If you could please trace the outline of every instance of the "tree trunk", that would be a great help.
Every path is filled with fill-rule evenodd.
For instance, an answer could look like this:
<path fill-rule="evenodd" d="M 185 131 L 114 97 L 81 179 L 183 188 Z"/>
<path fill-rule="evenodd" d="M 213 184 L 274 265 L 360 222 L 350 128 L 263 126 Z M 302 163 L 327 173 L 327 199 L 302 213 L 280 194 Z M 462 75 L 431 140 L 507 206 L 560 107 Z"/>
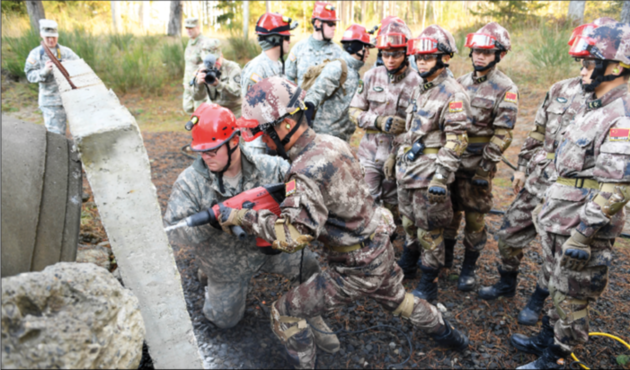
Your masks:
<path fill-rule="evenodd" d="M 619 21 L 623 23 L 630 23 L 630 1 L 624 1 L 623 4 L 621 14 Z"/>
<path fill-rule="evenodd" d="M 248 39 L 248 35 L 249 15 L 249 1 L 244 1 L 243 4 L 243 37 L 246 41 Z"/>
<path fill-rule="evenodd" d="M 361 10 L 361 16 L 360 21 L 363 25 L 367 27 L 366 22 L 366 17 L 367 5 L 365 0 L 363 0 L 360 2 Z"/>
<path fill-rule="evenodd" d="M 138 15 L 140 27 L 143 32 L 146 30 L 145 14 L 146 12 L 145 4 L 144 0 L 139 2 Z"/>
<path fill-rule="evenodd" d="M 427 0 L 424 0 L 423 3 L 422 21 L 422 30 L 426 29 L 425 28 L 426 13 L 427 9 Z"/>
<path fill-rule="evenodd" d="M 569 2 L 568 14 L 568 18 L 573 21 L 577 23 L 583 23 L 585 8 L 586 1 L 577 1 L 573 0 Z M 626 1 L 623 5 L 625 6 Z"/>
<path fill-rule="evenodd" d="M 265 0 L 266 10 L 267 13 L 271 12 L 271 5 L 269 0 L 267 0 L 266 2 Z"/>
<path fill-rule="evenodd" d="M 45 19 L 45 13 L 43 5 L 41 1 L 33 1 L 29 0 L 25 2 L 26 6 L 32 28 L 34 31 L 39 33 L 39 19 Z"/>
<path fill-rule="evenodd" d="M 112 18 L 112 28 L 115 33 L 120 33 L 121 29 L 121 21 L 120 6 L 120 2 L 116 1 L 110 1 Z"/>
<path fill-rule="evenodd" d="M 183 12 L 182 1 L 173 0 L 170 4 L 170 8 L 169 21 L 167 31 L 167 36 L 174 36 L 181 37 L 182 25 L 182 20 Z"/>

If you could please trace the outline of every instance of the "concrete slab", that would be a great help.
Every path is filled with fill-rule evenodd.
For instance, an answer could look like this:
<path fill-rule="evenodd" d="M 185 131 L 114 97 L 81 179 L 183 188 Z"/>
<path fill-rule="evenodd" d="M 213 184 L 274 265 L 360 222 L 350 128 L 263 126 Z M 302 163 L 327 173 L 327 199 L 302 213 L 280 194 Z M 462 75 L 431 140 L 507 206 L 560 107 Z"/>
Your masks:
<path fill-rule="evenodd" d="M 83 192 L 82 185 L 82 173 L 81 162 L 79 158 L 79 153 L 74 149 L 74 145 L 68 147 L 68 175 L 67 182 L 68 186 L 67 195 L 65 221 L 64 230 L 61 248 L 61 261 L 76 261 L 78 239 L 80 230 L 80 226 L 82 199 L 81 197 Z"/>
<path fill-rule="evenodd" d="M 138 297 L 147 332 L 146 339 L 155 368 L 202 368 L 202 362 L 184 299 L 181 281 L 167 237 L 163 229 L 161 214 L 155 187 L 151 182 L 150 163 L 139 129 L 133 117 L 112 92 L 101 83 L 73 90 L 68 89 L 67 80 L 54 68 L 56 81 L 60 86 L 61 96 L 68 118 L 69 128 L 74 138 L 103 223 L 125 284 Z M 91 76 L 84 74 L 88 67 L 83 60 L 62 62 L 71 75 L 81 75 L 93 81 L 98 77 L 92 72 Z"/>

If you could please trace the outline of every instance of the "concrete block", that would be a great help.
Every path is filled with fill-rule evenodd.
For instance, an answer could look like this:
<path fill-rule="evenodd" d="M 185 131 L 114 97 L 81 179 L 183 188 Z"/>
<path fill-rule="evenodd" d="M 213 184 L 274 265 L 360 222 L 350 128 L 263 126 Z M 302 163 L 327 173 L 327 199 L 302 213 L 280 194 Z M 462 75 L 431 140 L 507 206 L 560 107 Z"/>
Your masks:
<path fill-rule="evenodd" d="M 138 298 L 146 327 L 146 339 L 155 368 L 202 368 L 202 363 L 185 302 L 180 278 L 172 251 L 162 225 L 162 219 L 155 186 L 151 183 L 150 162 L 134 117 L 120 103 L 113 91 L 108 91 L 102 83 L 94 83 L 98 78 L 93 72 L 87 73 L 88 65 L 82 60 L 62 62 L 71 76 L 80 76 L 90 82 L 75 90 L 70 89 L 64 77 L 55 69 L 55 78 L 59 86 L 64 107 L 67 113 L 70 130 L 74 138 L 104 226 L 126 286 L 131 289 Z"/>

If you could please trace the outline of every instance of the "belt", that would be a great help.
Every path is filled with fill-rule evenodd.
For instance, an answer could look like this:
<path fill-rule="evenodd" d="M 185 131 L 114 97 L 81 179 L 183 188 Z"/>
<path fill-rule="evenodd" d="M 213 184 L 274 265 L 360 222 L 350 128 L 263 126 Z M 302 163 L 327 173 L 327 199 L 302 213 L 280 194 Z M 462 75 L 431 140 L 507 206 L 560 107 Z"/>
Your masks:
<path fill-rule="evenodd" d="M 440 148 L 425 148 L 422 153 L 423 154 L 438 154 Z M 405 147 L 404 152 L 405 153 L 407 153 L 413 147 Z"/>
<path fill-rule="evenodd" d="M 474 143 L 472 144 L 483 143 L 489 143 L 491 139 L 492 136 L 469 136 L 468 139 L 468 143 Z"/>
<path fill-rule="evenodd" d="M 547 153 L 546 158 L 548 159 L 555 160 L 555 153 Z"/>
<path fill-rule="evenodd" d="M 375 134 L 392 135 L 393 137 L 393 134 L 392 134 L 378 130 L 374 129 L 367 129 L 364 131 L 368 134 Z"/>
<path fill-rule="evenodd" d="M 556 182 L 562 185 L 580 188 L 599 189 L 600 187 L 598 182 L 592 179 L 584 178 L 570 178 L 558 177 Z"/>
<path fill-rule="evenodd" d="M 334 246 L 326 245 L 327 248 L 333 251 L 343 253 L 348 253 L 364 248 L 374 237 L 375 233 L 371 234 L 369 238 L 359 243 L 348 246 Z"/>

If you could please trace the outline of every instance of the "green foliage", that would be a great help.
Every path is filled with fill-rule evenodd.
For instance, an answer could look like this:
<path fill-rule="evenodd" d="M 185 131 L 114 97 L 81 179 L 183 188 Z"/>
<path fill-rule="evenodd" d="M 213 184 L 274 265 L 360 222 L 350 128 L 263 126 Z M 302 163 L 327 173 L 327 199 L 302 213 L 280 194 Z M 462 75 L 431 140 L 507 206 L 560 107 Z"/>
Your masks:
<path fill-rule="evenodd" d="M 18 77 L 25 77 L 24 69 L 26 60 L 30 51 L 39 45 L 41 41 L 39 34 L 31 30 L 30 30 L 19 37 L 2 37 L 2 69 L 5 70 L 12 75 Z"/>
<path fill-rule="evenodd" d="M 557 28 L 550 27 L 543 23 L 541 26 L 537 35 L 533 34 L 530 42 L 525 45 L 528 61 L 537 68 L 537 74 L 546 81 L 553 81 L 575 75 L 576 68 L 574 60 L 568 55 L 567 42 L 572 31 L 571 27 Z"/>
<path fill-rule="evenodd" d="M 523 21 L 530 17 L 535 12 L 548 6 L 548 2 L 536 1 L 530 1 L 510 0 L 506 1 L 500 0 L 489 0 L 485 2 L 480 2 L 477 6 L 476 10 L 470 10 L 471 14 L 478 16 L 489 17 L 502 21 L 503 23 L 510 24 L 514 22 Z"/>
<path fill-rule="evenodd" d="M 134 35 L 129 33 L 119 34 L 114 33 L 107 36 L 109 45 L 114 46 L 120 51 L 127 51 L 131 43 L 134 38 Z"/>
<path fill-rule="evenodd" d="M 2 14 L 14 14 L 23 15 L 27 13 L 26 6 L 24 1 L 9 0 L 2 0 L 1 3 L 1 10 Z"/>
<path fill-rule="evenodd" d="M 87 33 L 84 29 L 77 28 L 72 31 L 59 30 L 60 40 L 63 40 L 62 45 L 70 47 L 73 51 L 88 63 L 89 65 L 94 66 L 97 58 L 97 46 L 99 42 L 98 39 L 91 34 Z"/>
<path fill-rule="evenodd" d="M 620 355 L 616 357 L 616 361 L 618 365 L 622 366 L 626 366 L 630 361 L 630 357 L 626 355 Z"/>
<path fill-rule="evenodd" d="M 257 41 L 250 38 L 246 39 L 233 34 L 228 37 L 228 47 L 223 49 L 223 54 L 226 59 L 234 61 L 242 65 L 246 64 L 250 60 L 254 58 L 261 53 L 261 49 Z"/>
<path fill-rule="evenodd" d="M 161 59 L 165 67 L 170 78 L 178 79 L 182 79 L 184 75 L 185 64 L 184 59 L 184 49 L 181 43 L 177 42 L 171 43 L 166 43 L 162 45 L 161 52 Z"/>

